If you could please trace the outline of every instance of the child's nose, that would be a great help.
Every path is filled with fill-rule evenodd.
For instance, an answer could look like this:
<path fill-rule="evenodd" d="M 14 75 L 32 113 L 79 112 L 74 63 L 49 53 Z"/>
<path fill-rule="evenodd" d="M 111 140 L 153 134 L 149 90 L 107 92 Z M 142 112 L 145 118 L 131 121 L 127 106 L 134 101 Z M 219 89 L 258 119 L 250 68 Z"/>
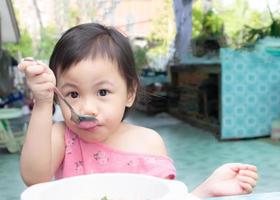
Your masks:
<path fill-rule="evenodd" d="M 84 101 L 83 101 L 81 106 L 82 114 L 87 115 L 92 115 L 97 116 L 98 112 L 96 100 L 95 102 L 93 98 L 86 98 L 88 99 L 84 99 Z"/>

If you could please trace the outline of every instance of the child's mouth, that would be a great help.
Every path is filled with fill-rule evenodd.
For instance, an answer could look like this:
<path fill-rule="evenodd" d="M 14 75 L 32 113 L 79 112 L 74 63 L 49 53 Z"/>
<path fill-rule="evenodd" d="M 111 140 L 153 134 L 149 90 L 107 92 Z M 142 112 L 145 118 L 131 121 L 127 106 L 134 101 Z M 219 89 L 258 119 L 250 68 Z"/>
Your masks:
<path fill-rule="evenodd" d="M 79 128 L 84 129 L 91 129 L 96 127 L 97 125 L 97 121 L 83 121 L 85 122 L 80 122 L 78 126 Z"/>

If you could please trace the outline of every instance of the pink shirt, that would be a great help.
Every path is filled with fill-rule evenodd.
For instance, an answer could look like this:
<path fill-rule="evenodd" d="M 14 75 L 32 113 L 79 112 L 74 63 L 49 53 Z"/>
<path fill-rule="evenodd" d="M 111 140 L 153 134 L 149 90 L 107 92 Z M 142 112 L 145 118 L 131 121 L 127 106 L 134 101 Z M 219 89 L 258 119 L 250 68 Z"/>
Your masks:
<path fill-rule="evenodd" d="M 119 150 L 114 149 L 97 142 L 92 143 L 88 143 L 82 140 L 75 134 L 71 130 L 67 128 L 65 135 L 65 141 L 66 147 L 65 152 L 65 156 L 63 161 L 56 173 L 56 179 L 60 179 L 62 178 L 93 173 L 112 173 L 116 172 L 123 173 L 136 173 L 155 176 L 157 177 L 164 178 L 174 179 L 176 175 L 176 171 L 172 161 L 169 157 L 163 156 L 155 156 L 135 153 L 131 153 Z"/>

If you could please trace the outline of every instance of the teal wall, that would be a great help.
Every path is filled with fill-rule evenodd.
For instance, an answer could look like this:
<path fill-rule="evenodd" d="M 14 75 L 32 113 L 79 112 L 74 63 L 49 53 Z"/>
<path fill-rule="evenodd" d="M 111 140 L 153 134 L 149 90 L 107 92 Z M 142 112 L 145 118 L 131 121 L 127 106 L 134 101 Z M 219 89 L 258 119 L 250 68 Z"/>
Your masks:
<path fill-rule="evenodd" d="M 280 117 L 280 56 L 273 56 L 264 51 L 247 51 L 243 50 L 221 49 L 221 55 L 222 70 L 221 77 L 221 109 L 221 139 L 242 138 L 248 138 L 252 137 L 265 136 L 270 134 L 272 121 Z"/>

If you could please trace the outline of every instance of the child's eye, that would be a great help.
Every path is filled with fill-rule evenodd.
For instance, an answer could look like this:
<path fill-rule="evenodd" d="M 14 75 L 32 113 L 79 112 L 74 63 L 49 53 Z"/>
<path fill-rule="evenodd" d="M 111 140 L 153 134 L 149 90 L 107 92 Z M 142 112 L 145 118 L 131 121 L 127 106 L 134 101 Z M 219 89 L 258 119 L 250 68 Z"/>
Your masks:
<path fill-rule="evenodd" d="M 102 89 L 98 91 L 98 95 L 101 96 L 106 96 L 109 92 L 109 91 L 105 89 Z"/>
<path fill-rule="evenodd" d="M 72 98 L 76 98 L 80 95 L 76 92 L 70 92 L 66 95 L 69 96 Z"/>

